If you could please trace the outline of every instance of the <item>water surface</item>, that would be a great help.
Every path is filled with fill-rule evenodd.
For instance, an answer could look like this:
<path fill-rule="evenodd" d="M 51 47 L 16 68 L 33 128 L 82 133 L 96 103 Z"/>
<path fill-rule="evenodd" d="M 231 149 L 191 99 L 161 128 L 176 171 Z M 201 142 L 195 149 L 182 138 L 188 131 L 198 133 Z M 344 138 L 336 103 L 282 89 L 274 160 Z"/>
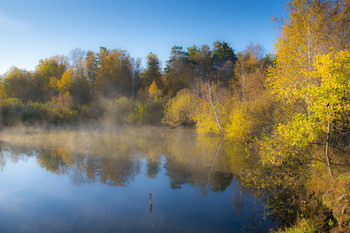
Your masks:
<path fill-rule="evenodd" d="M 256 196 L 254 190 L 245 188 L 240 183 L 238 173 L 246 167 L 252 168 L 255 164 L 254 157 L 248 156 L 246 146 L 223 142 L 220 138 L 206 137 L 198 137 L 194 131 L 189 129 L 129 128 L 54 129 L 17 129 L 3 130 L 0 135 L 1 152 L 0 157 L 0 181 L 2 185 L 0 193 L 0 232 L 266 232 L 275 225 L 273 219 L 264 217 L 266 212 L 262 203 Z M 150 205 L 150 192 L 152 196 L 152 205 Z"/>

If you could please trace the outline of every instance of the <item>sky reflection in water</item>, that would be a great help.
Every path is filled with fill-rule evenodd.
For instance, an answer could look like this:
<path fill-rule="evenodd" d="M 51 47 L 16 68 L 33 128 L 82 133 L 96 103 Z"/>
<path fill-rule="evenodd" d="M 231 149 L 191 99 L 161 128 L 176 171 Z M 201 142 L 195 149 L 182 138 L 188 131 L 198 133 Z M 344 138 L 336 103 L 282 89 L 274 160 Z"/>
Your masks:
<path fill-rule="evenodd" d="M 73 130 L 42 131 L 25 129 L 2 132 L 0 136 L 1 146 L 1 164 L 0 181 L 2 185 L 0 192 L 0 232 L 266 232 L 274 225 L 271 219 L 263 220 L 264 209 L 262 203 L 254 197 L 254 191 L 243 189 L 236 178 L 238 170 L 251 165 L 253 161 L 246 160 L 246 151 L 243 146 L 233 146 L 216 138 L 198 138 L 193 130 L 148 129 L 123 129 L 108 132 L 96 130 L 77 131 Z M 152 207 L 149 203 L 149 193 L 152 193 Z"/>

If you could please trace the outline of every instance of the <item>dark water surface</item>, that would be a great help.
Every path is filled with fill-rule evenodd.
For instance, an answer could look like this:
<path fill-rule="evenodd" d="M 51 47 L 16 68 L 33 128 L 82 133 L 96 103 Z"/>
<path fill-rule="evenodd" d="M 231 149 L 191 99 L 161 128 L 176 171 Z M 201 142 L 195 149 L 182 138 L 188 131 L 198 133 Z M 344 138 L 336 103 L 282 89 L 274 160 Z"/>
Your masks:
<path fill-rule="evenodd" d="M 150 128 L 100 130 L 100 129 L 69 130 L 65 129 L 53 130 L 41 130 L 33 129 L 15 129 L 2 131 L 0 135 L 0 164 L 1 168 L 0 177 L 1 188 L 0 193 L 0 232 L 266 232 L 275 225 L 273 219 L 264 217 L 264 207 L 252 189 L 248 190 L 241 186 L 237 174 L 244 168 L 254 166 L 254 158 L 247 156 L 247 151 L 244 145 L 233 145 L 218 138 L 198 137 L 193 130 L 183 129 L 178 130 Z M 152 193 L 152 205 L 150 205 L 150 193 Z"/>

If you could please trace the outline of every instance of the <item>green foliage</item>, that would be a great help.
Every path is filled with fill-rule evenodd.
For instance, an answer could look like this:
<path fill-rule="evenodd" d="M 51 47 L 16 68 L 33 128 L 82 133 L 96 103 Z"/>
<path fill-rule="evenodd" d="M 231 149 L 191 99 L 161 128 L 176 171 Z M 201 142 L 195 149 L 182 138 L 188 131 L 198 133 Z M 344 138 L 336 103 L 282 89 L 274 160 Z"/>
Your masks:
<path fill-rule="evenodd" d="M 162 123 L 173 127 L 175 126 L 184 125 L 190 125 L 194 123 L 190 116 L 191 103 L 192 101 L 191 95 L 191 91 L 188 89 L 184 89 L 180 91 L 179 91 L 176 96 L 170 99 L 169 100 L 165 106 L 164 117 L 162 120 Z"/>
<path fill-rule="evenodd" d="M 19 99 L 13 98 L 8 98 L 2 108 L 2 118 L 3 124 L 8 125 L 12 125 L 17 124 L 21 122 L 28 124 L 39 123 L 71 123 L 77 120 L 78 112 L 68 107 L 64 107 L 50 103 L 45 104 L 37 102 L 30 102 L 24 105 Z"/>
<path fill-rule="evenodd" d="M 159 84 L 160 83 L 161 73 L 161 67 L 160 62 L 158 58 L 154 53 L 150 53 L 147 57 L 147 64 L 146 68 L 142 73 L 142 86 L 144 87 L 148 86 L 154 81 L 155 81 Z"/>
<path fill-rule="evenodd" d="M 51 112 L 49 107 L 48 104 L 43 104 L 36 102 L 32 102 L 34 103 L 29 103 L 25 106 L 20 114 L 21 118 L 22 121 L 25 122 L 31 123 L 38 122 L 44 122 L 50 119 L 51 117 Z"/>
<path fill-rule="evenodd" d="M 140 124 L 148 124 L 159 124 L 161 120 L 163 117 L 163 112 L 164 100 L 162 99 L 153 99 L 155 100 L 150 100 L 146 102 L 139 102 L 135 103 L 135 107 L 127 114 L 126 115 L 124 119 L 127 123 L 131 124 L 135 123 Z"/>
<path fill-rule="evenodd" d="M 213 44 L 213 58 L 214 66 L 218 68 L 222 67 L 228 61 L 232 61 L 230 62 L 235 63 L 237 59 L 233 49 L 230 46 L 227 42 L 223 41 L 215 41 Z"/>
<path fill-rule="evenodd" d="M 2 109 L 2 121 L 4 125 L 12 125 L 19 122 L 21 118 L 20 115 L 25 106 L 19 99 L 15 98 L 8 98 L 3 105 L 1 111 Z"/>
<path fill-rule="evenodd" d="M 131 112 L 126 115 L 125 120 L 126 122 L 131 123 L 141 123 L 145 121 L 146 121 L 147 115 L 149 114 L 148 107 L 146 104 L 142 103 L 138 103 Z"/>

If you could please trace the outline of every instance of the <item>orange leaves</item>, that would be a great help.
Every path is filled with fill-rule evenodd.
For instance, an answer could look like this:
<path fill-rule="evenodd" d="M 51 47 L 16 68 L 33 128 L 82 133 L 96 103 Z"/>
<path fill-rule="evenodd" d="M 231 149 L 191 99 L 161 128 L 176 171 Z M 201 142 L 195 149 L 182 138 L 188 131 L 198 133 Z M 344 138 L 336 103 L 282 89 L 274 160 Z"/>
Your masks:
<path fill-rule="evenodd" d="M 153 81 L 148 90 L 148 93 L 151 98 L 156 98 L 162 96 L 162 91 L 158 89 L 158 87 L 155 81 Z"/>

